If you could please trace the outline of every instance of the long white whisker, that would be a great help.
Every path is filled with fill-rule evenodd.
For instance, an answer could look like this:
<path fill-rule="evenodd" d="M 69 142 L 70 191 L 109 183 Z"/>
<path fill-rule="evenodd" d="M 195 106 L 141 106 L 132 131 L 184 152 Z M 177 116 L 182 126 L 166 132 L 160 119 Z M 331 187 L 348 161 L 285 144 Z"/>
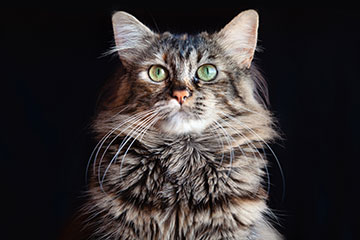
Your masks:
<path fill-rule="evenodd" d="M 137 139 L 140 135 L 142 135 L 141 139 L 142 138 L 147 130 L 161 118 L 157 118 L 157 116 L 156 115 L 160 113 L 158 112 L 154 114 L 153 115 L 150 119 L 147 119 L 151 122 L 148 122 L 148 121 L 143 124 L 145 125 L 140 127 L 143 128 L 141 131 L 133 140 L 129 145 L 127 149 L 123 155 L 122 160 L 120 166 L 120 171 L 121 171 L 123 164 L 124 161 L 127 154 L 129 150 L 133 144 Z"/>
<path fill-rule="evenodd" d="M 106 134 L 102 137 L 102 138 L 96 145 L 92 151 L 87 164 L 85 174 L 85 181 L 87 185 L 88 177 L 88 171 L 93 158 L 95 152 L 98 148 L 102 141 L 109 136 L 115 131 L 116 131 L 116 128 L 114 128 L 111 130 Z M 115 118 L 116 117 L 121 114 L 124 110 L 128 109 L 129 106 L 125 106 L 125 107 L 120 110 L 120 111 L 115 114 L 114 115 L 111 119 Z"/>
<path fill-rule="evenodd" d="M 215 133 L 216 132 L 218 136 L 218 138 L 217 139 L 219 139 L 221 144 L 221 151 L 222 149 L 221 154 L 222 154 L 220 164 L 221 165 L 223 161 L 224 157 L 224 154 L 225 156 L 223 149 L 224 151 L 224 144 L 221 136 L 218 131 L 217 131 L 215 127 L 216 127 L 216 125 L 212 123 L 211 122 L 211 126 Z M 214 136 L 214 134 L 211 135 Z M 219 141 L 217 140 L 218 142 L 219 144 Z"/>
<path fill-rule="evenodd" d="M 131 138 L 133 132 L 137 131 L 137 129 L 141 129 L 142 127 L 142 131 L 139 132 L 136 137 L 134 137 L 132 142 L 129 145 L 129 146 L 123 156 L 120 167 L 120 171 L 122 169 L 122 165 L 126 155 L 132 145 L 135 141 L 140 135 L 144 130 L 149 121 L 150 121 L 155 117 L 158 112 L 156 112 L 149 116 L 142 122 L 135 127 L 129 137 L 129 135 L 128 134 L 126 141 L 122 143 L 114 156 L 111 160 L 106 169 L 100 182 L 101 189 L 103 189 L 102 186 L 107 173 L 108 172 L 110 167 L 112 164 L 117 158 L 123 148 L 126 144 Z M 123 142 L 125 140 L 124 138 Z"/>
<path fill-rule="evenodd" d="M 268 143 L 267 143 L 254 131 L 245 124 L 244 125 L 245 127 L 260 139 L 261 139 L 270 151 L 274 157 L 278 165 L 282 180 L 283 188 L 282 200 L 284 200 L 285 196 L 286 189 L 285 182 L 285 177 L 279 160 L 272 148 L 270 147 Z"/>
<path fill-rule="evenodd" d="M 142 138 L 147 130 L 161 118 L 162 117 L 156 117 L 156 115 L 160 113 L 163 110 L 167 108 L 165 107 L 161 108 L 159 108 L 154 110 L 147 114 L 147 117 L 144 119 L 131 130 L 123 140 L 114 156 L 111 160 L 106 169 L 104 173 L 101 182 L 99 179 L 101 189 L 104 191 L 102 186 L 107 173 L 113 162 L 116 160 L 122 149 L 132 137 L 133 139 L 133 140 L 124 154 L 121 162 L 120 171 L 122 168 L 122 166 L 126 155 L 129 150 L 137 138 L 142 134 Z M 133 137 L 133 133 L 138 132 L 138 128 L 140 132 L 141 131 L 135 138 Z"/>
<path fill-rule="evenodd" d="M 236 106 L 242 109 L 255 114 L 263 118 L 267 119 L 268 117 L 267 116 L 263 114 L 252 110 L 244 107 L 242 106 Z"/>
<path fill-rule="evenodd" d="M 224 120 L 223 120 L 230 128 L 234 130 L 239 137 L 243 138 L 247 141 L 246 145 L 249 147 L 249 143 L 252 147 L 249 148 L 251 148 L 254 150 L 259 154 L 261 159 L 264 163 L 264 167 L 266 172 L 267 178 L 267 194 L 269 194 L 270 190 L 270 186 L 271 180 L 270 182 L 270 177 L 266 162 L 262 155 L 258 149 L 252 142 L 251 140 L 235 128 L 230 124 Z M 256 153 L 252 151 L 254 159 L 258 159 L 255 154 Z M 247 158 L 246 154 L 245 157 Z M 240 145 L 239 148 L 240 150 Z"/>
<path fill-rule="evenodd" d="M 214 122 L 214 130 L 217 131 L 217 129 L 220 129 L 221 132 L 228 145 L 230 145 L 228 138 L 227 134 L 226 136 L 223 130 L 216 124 Z M 224 152 L 223 150 L 222 152 L 222 159 L 221 157 L 220 165 L 222 165 L 224 158 Z M 225 148 L 223 144 L 222 149 L 222 150 L 226 149 Z M 220 138 L 222 138 L 221 135 Z"/>
<path fill-rule="evenodd" d="M 160 120 L 160 119 L 164 117 L 164 115 L 160 115 L 162 116 L 155 116 L 157 117 L 155 122 L 151 123 L 149 127 L 147 127 L 147 128 L 140 138 L 140 142 L 141 141 L 146 133 L 150 128 L 152 126 L 155 124 L 156 124 L 156 122 Z"/>
<path fill-rule="evenodd" d="M 121 122 L 121 124 L 120 124 L 103 137 L 101 141 L 98 143 L 101 144 L 97 147 L 97 151 L 96 154 L 94 158 L 93 170 L 93 174 L 95 174 L 96 168 L 96 163 L 98 156 L 99 153 L 102 148 L 103 145 L 111 135 L 121 127 L 126 124 L 132 121 L 140 119 L 144 113 L 145 112 L 141 112 L 136 114 L 135 114 Z M 94 151 L 96 149 L 95 147 Z M 128 128 L 124 129 L 125 130 Z M 100 163 L 99 164 L 100 166 Z"/>
<path fill-rule="evenodd" d="M 143 128 L 143 129 L 133 141 L 130 145 L 128 149 L 124 155 L 127 155 L 126 154 L 130 147 L 140 134 L 145 130 L 145 131 L 140 139 L 141 140 L 145 133 L 148 129 L 150 127 L 157 122 L 160 118 L 155 118 L 157 114 L 159 114 L 163 109 L 162 108 L 158 109 L 156 110 L 158 111 L 153 112 L 153 114 L 145 119 L 144 120 L 141 124 L 136 126 L 136 131 L 139 128 Z M 148 126 L 145 125 L 149 122 L 147 121 L 152 119 L 154 119 L 154 121 L 150 122 Z M 122 148 L 122 144 L 120 144 L 120 148 Z M 124 146 L 126 143 L 125 141 Z M 122 158 L 124 159 L 125 156 Z M 130 135 L 129 137 L 131 137 Z"/>
<path fill-rule="evenodd" d="M 101 143 L 99 147 L 98 145 L 98 149 L 94 158 L 93 170 L 93 174 L 95 175 L 96 167 L 96 162 L 98 158 L 98 154 L 100 153 L 100 149 L 101 150 L 103 145 L 112 134 L 121 127 L 127 123 L 128 123 L 134 120 L 142 118 L 141 117 L 141 116 L 139 113 L 138 115 L 127 118 L 126 121 L 124 121 L 116 127 L 114 129 L 102 138 L 104 139 L 99 143 Z M 99 162 L 99 169 L 101 165 L 102 158 L 101 159 Z M 103 155 L 105 154 L 108 148 L 106 148 Z M 114 142 L 117 136 L 113 139 Z"/>
<path fill-rule="evenodd" d="M 226 116 L 223 112 L 222 114 L 224 114 L 226 118 L 227 117 L 231 118 L 237 121 L 237 122 L 248 130 L 262 142 L 263 142 L 270 151 L 274 157 L 276 161 L 279 168 L 280 173 L 282 178 L 283 190 L 282 198 L 284 201 L 285 193 L 285 187 L 286 189 L 285 183 L 285 179 L 283 171 L 279 160 L 274 152 L 267 142 L 261 137 L 252 129 L 244 123 L 237 119 L 230 116 Z"/>
<path fill-rule="evenodd" d="M 230 149 L 230 166 L 229 168 L 227 177 L 231 176 L 230 175 L 231 170 L 232 168 L 232 164 L 234 153 L 232 146 L 232 145 L 229 140 L 228 138 L 226 138 L 228 145 L 229 143 Z M 225 137 L 225 133 L 229 138 L 232 138 L 231 137 L 218 121 L 214 120 L 214 124 L 215 123 L 219 126 L 222 131 L 223 131 Z"/>
<path fill-rule="evenodd" d="M 101 165 L 104 157 L 107 151 L 115 140 L 125 131 L 131 127 L 135 124 L 141 121 L 142 118 L 144 118 L 143 113 L 144 115 L 144 112 L 141 112 L 141 114 L 139 113 L 137 114 L 139 115 L 131 120 L 126 121 L 129 122 L 136 119 L 136 121 L 131 124 L 124 129 L 114 137 L 105 149 L 100 159 L 98 166 L 98 180 L 100 184 L 100 177 Z M 145 113 L 145 117 L 154 112 L 155 112 L 155 110 L 151 110 L 146 112 Z M 138 126 L 134 126 L 131 131 L 128 135 L 131 135 L 134 130 Z M 122 143 L 119 145 L 122 145 L 125 139 L 123 139 Z M 95 157 L 97 160 L 97 153 Z"/>

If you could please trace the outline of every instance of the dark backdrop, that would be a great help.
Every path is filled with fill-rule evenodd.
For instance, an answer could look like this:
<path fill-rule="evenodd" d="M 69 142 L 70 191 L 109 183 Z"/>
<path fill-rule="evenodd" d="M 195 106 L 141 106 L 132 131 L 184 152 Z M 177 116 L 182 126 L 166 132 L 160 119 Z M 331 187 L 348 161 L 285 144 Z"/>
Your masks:
<path fill-rule="evenodd" d="M 259 45 L 263 51 L 257 53 L 255 60 L 262 70 L 269 84 L 271 107 L 279 121 L 285 140 L 273 146 L 285 174 L 286 190 L 283 189 L 278 167 L 272 157 L 270 204 L 279 217 L 278 228 L 288 239 L 360 239 L 355 230 L 359 227 L 358 203 L 359 141 L 360 128 L 359 123 L 360 51 L 359 14 L 355 6 L 348 6 L 343 2 L 341 6 L 283 5 L 278 6 L 243 3 L 223 5 L 209 2 L 202 8 L 193 8 L 190 3 L 167 9 L 159 3 L 136 4 L 106 3 L 79 5 L 51 2 L 46 5 L 1 7 L 1 123 L 0 137 L 1 176 L 2 220 L 2 239 L 44 239 L 55 239 L 68 220 L 80 205 L 82 192 L 85 188 L 85 166 L 94 144 L 89 133 L 89 126 L 100 88 L 111 74 L 118 61 L 116 57 L 101 57 L 112 45 L 111 13 L 116 10 L 126 10 L 155 30 L 193 33 L 204 30 L 213 31 L 222 27 L 243 9 L 254 8 L 260 13 Z"/>

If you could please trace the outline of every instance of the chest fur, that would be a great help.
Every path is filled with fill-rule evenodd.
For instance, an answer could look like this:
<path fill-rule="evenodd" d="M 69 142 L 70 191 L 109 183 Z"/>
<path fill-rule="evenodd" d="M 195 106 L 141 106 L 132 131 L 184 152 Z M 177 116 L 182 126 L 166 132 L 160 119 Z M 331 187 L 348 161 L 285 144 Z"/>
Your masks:
<path fill-rule="evenodd" d="M 261 190 L 261 166 L 253 163 L 250 158 L 235 154 L 228 151 L 222 151 L 202 142 L 195 142 L 188 138 L 161 145 L 135 144 L 128 151 L 118 155 L 117 161 L 113 161 L 111 157 L 105 160 L 101 168 L 102 178 L 93 178 L 92 196 L 94 205 L 106 213 L 101 222 L 109 229 L 103 230 L 121 234 L 125 231 L 136 239 L 136 233 L 135 228 L 146 228 L 145 232 L 141 230 L 137 233 L 150 234 L 155 232 L 162 235 L 161 238 L 153 238 L 153 236 L 143 236 L 139 239 L 176 239 L 174 234 L 192 239 L 203 234 L 210 234 L 209 229 L 219 229 L 220 225 L 233 229 L 243 229 L 261 217 L 262 212 L 265 208 L 264 200 L 265 196 Z M 104 224 L 104 219 L 109 222 Z M 97 179 L 103 179 L 100 183 Z"/>
<path fill-rule="evenodd" d="M 188 140 L 183 140 L 170 144 L 166 144 L 159 146 L 149 146 L 139 145 L 133 146 L 131 150 L 126 153 L 119 156 L 117 161 L 109 167 L 104 180 L 104 188 L 119 197 L 125 197 L 134 200 L 150 202 L 159 202 L 160 205 L 166 205 L 170 202 L 180 201 L 185 199 L 192 200 L 204 198 L 211 192 L 210 185 L 214 186 L 213 180 L 219 176 L 219 163 L 216 162 L 217 153 L 205 147 L 201 144 L 192 142 Z"/>
<path fill-rule="evenodd" d="M 218 148 L 210 141 L 195 140 L 189 137 L 184 138 L 158 144 L 150 141 L 133 144 L 130 149 L 125 147 L 121 153 L 116 155 L 116 148 L 100 165 L 98 177 L 100 187 L 118 198 L 129 199 L 138 203 L 144 203 L 160 205 L 165 208 L 172 203 L 186 200 L 188 204 L 196 206 L 202 203 L 213 201 L 217 198 L 231 196 L 248 196 L 256 193 L 260 186 L 265 162 L 255 155 L 246 155 L 241 148 L 231 149 Z"/>

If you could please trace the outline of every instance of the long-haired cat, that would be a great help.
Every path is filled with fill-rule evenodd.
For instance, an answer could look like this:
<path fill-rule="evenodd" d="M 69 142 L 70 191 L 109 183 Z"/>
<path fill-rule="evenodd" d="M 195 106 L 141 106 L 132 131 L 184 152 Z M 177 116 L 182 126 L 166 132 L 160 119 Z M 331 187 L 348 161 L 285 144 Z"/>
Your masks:
<path fill-rule="evenodd" d="M 267 109 L 261 96 L 267 91 L 252 61 L 257 43 L 258 15 L 253 9 L 240 13 L 220 31 L 212 34 L 203 32 L 196 35 L 163 33 L 155 33 L 132 16 L 124 12 L 116 12 L 112 18 L 116 46 L 113 50 L 121 59 L 121 67 L 112 80 L 105 86 L 98 112 L 93 127 L 98 143 L 92 155 L 92 162 L 89 166 L 89 181 L 88 202 L 84 208 L 86 228 L 90 230 L 92 239 L 216 239 L 273 240 L 282 238 L 266 219 L 270 211 L 267 206 L 266 175 L 266 160 L 262 150 L 277 136 L 271 114 Z"/>

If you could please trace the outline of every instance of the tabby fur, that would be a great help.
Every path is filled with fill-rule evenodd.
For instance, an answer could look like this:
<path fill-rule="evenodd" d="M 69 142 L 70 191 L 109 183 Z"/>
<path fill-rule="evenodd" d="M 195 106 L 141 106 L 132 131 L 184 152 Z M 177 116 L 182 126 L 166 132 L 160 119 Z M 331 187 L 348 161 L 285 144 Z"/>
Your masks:
<path fill-rule="evenodd" d="M 277 137 L 272 116 L 259 96 L 266 93 L 265 85 L 252 62 L 257 40 L 258 15 L 253 9 L 241 13 L 219 32 L 211 34 L 204 32 L 195 35 L 163 33 L 155 33 L 126 12 L 116 12 L 113 17 L 115 46 L 112 52 L 119 54 L 122 65 L 117 73 L 105 86 L 93 128 L 99 143 L 92 154 L 89 169 L 89 182 L 88 201 L 84 208 L 86 228 L 91 230 L 91 239 L 217 239 L 277 240 L 282 238 L 267 220 L 270 211 L 266 204 L 267 198 L 266 161 L 263 149 L 268 147 L 268 143 Z M 206 83 L 196 78 L 196 71 L 199 66 L 209 63 L 217 67 L 218 73 L 215 80 Z M 168 78 L 161 82 L 150 81 L 148 69 L 153 65 L 165 66 L 168 72 Z M 191 95 L 181 106 L 172 95 L 172 91 L 185 88 Z"/>

